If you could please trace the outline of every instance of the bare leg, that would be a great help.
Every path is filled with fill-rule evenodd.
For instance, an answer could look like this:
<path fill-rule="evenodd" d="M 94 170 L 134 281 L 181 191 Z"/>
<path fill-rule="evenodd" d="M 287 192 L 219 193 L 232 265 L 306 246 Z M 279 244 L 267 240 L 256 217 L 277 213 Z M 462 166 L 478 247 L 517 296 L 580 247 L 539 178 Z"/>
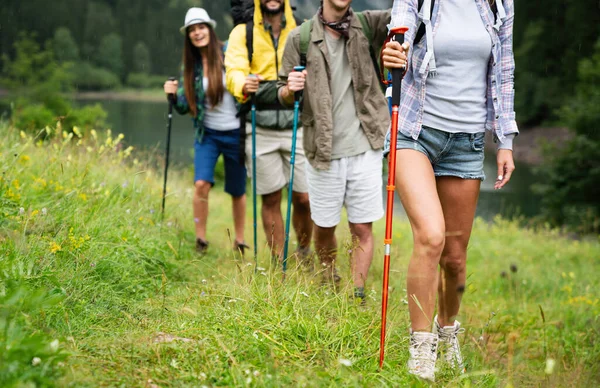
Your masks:
<path fill-rule="evenodd" d="M 309 202 L 308 193 L 304 193 L 292 192 L 292 202 L 293 208 L 292 223 L 298 239 L 298 248 L 306 248 L 310 246 L 313 228 L 313 223 L 311 219 L 310 205 Z"/>
<path fill-rule="evenodd" d="M 425 155 L 415 150 L 409 149 L 402 149 L 397 151 L 396 172 L 396 183 L 397 191 L 408 216 L 412 229 L 414 246 L 408 269 L 407 288 L 411 326 L 414 331 L 431 331 L 432 320 L 435 307 L 438 278 L 437 268 L 444 245 L 445 231 L 443 214 L 436 187 L 436 182 L 431 163 Z"/>
<path fill-rule="evenodd" d="M 196 237 L 206 241 L 206 228 L 209 209 L 208 204 L 208 198 L 209 192 L 212 186 L 210 182 L 199 180 L 195 182 L 195 190 L 193 198 L 193 209 Z"/>
<path fill-rule="evenodd" d="M 235 235 L 235 241 L 240 242 L 244 242 L 244 231 L 246 203 L 246 194 L 238 197 L 232 197 L 232 207 L 234 223 Z"/>
<path fill-rule="evenodd" d="M 353 269 L 353 278 L 355 287 L 364 287 L 367 278 L 368 272 L 372 262 L 374 245 L 372 229 L 372 223 L 358 224 L 349 223 L 351 233 L 354 244 L 352 255 Z"/>
<path fill-rule="evenodd" d="M 263 226 L 269 247 L 270 247 L 272 256 L 279 259 L 282 254 L 284 239 L 284 231 L 283 220 L 281 210 L 281 201 L 282 191 L 280 190 L 273 193 L 262 196 L 262 214 Z"/>
<path fill-rule="evenodd" d="M 452 177 L 439 177 L 437 181 L 438 192 L 443 210 L 446 228 L 446 235 L 445 244 L 440 263 L 440 272 L 438 289 L 439 297 L 438 323 L 442 326 L 452 326 L 460 306 L 461 298 L 465 288 L 467 247 L 469 242 L 480 189 L 480 180 L 468 180 Z"/>
<path fill-rule="evenodd" d="M 337 241 L 335 235 L 335 231 L 336 227 L 324 228 L 315 225 L 315 249 L 322 265 L 326 265 L 331 270 L 331 274 L 333 274 L 337 252 Z"/>

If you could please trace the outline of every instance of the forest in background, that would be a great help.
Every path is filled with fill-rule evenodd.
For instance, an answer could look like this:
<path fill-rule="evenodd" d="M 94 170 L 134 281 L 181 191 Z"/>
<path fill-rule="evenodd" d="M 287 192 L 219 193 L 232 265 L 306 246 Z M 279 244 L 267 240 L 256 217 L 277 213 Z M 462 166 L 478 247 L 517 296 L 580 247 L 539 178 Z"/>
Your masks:
<path fill-rule="evenodd" d="M 0 6 L 0 54 L 12 58 L 15 54 L 14 43 L 22 32 L 35 33 L 35 38 L 41 45 L 53 40 L 57 59 L 70 60 L 78 63 L 73 70 L 79 81 L 76 86 L 80 89 L 97 90 L 127 85 L 141 87 L 159 87 L 163 77 L 178 71 L 183 36 L 177 31 L 183 21 L 186 10 L 192 6 L 203 6 L 218 23 L 217 31 L 220 39 L 226 39 L 232 25 L 228 1 L 198 0 L 63 0 L 50 3 L 40 0 L 4 0 Z M 516 102 L 520 125 L 532 126 L 557 120 L 557 110 L 575 91 L 578 62 L 592 56 L 594 46 L 600 35 L 600 6 L 597 0 L 546 0 L 542 8 L 539 2 L 517 1 L 514 37 L 514 46 L 517 64 Z M 293 0 L 300 18 L 308 18 L 319 5 L 319 0 Z M 391 0 L 354 0 L 353 7 L 358 10 L 391 7 Z"/>

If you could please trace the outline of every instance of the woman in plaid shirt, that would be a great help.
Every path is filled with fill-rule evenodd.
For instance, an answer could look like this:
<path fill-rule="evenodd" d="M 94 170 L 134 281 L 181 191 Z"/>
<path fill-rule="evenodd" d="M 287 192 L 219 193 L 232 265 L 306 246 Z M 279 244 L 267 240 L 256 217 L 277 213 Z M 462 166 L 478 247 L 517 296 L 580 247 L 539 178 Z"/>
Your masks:
<path fill-rule="evenodd" d="M 396 188 L 412 225 L 414 246 L 408 270 L 407 287 L 411 324 L 408 367 L 409 373 L 433 382 L 439 343 L 444 360 L 460 372 L 465 371 L 457 334 L 461 332 L 460 325 L 456 320 L 466 280 L 466 254 L 481 184 L 485 176 L 483 170 L 485 129 L 492 131 L 499 146 L 497 156 L 498 173 L 494 189 L 500 189 L 507 184 L 514 169 L 512 142 L 518 132 L 514 110 L 514 58 L 512 48 L 512 31 L 514 16 L 514 0 L 436 0 L 424 0 L 420 11 L 418 0 L 394 0 L 391 25 L 409 27 L 403 46 L 396 42 L 389 43 L 384 50 L 384 67 L 407 69 L 402 85 L 402 98 L 399 110 L 399 131 L 397 139 Z M 421 23 L 425 26 L 425 35 L 419 42 L 413 41 Z M 385 153 L 389 152 L 390 136 L 388 131 Z M 436 296 L 439 302 L 435 318 Z"/>

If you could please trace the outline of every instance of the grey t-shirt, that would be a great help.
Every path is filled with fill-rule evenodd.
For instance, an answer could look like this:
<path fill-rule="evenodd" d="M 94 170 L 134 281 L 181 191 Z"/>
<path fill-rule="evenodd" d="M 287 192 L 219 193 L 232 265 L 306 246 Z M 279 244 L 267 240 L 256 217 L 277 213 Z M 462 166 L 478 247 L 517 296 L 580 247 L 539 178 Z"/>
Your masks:
<path fill-rule="evenodd" d="M 370 144 L 362 128 L 356 112 L 353 87 L 350 67 L 346 47 L 346 42 L 344 38 L 335 38 L 329 32 L 325 31 L 325 39 L 329 54 L 330 76 L 331 74 L 330 85 L 332 96 L 333 109 L 332 113 L 333 117 L 333 129 L 332 152 L 331 159 L 337 159 L 358 155 L 363 153 L 371 149 Z"/>
<path fill-rule="evenodd" d="M 426 92 L 424 108 L 423 125 L 448 132 L 464 132 L 471 133 L 484 132 L 487 115 L 487 75 L 492 46 L 491 38 L 485 27 L 474 0 L 446 0 L 440 3 L 439 24 L 434 37 L 434 49 L 437 66 L 437 74 L 428 78 L 426 82 Z"/>

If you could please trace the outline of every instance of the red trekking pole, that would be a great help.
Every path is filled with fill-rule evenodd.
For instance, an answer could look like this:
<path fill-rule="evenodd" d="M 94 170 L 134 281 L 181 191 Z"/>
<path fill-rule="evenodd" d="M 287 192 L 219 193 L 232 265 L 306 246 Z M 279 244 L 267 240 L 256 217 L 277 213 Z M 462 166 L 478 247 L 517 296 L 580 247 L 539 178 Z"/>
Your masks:
<path fill-rule="evenodd" d="M 379 367 L 383 367 L 385 348 L 386 324 L 388 297 L 390 258 L 392 238 L 393 204 L 394 200 L 395 184 L 396 150 L 396 143 L 398 128 L 398 116 L 401 92 L 401 82 L 406 69 L 392 69 L 392 97 L 390 143 L 390 152 L 388 156 L 389 169 L 388 173 L 387 196 L 386 219 L 386 226 L 384 243 L 385 247 L 382 300 L 382 316 L 380 340 L 380 356 Z M 400 44 L 404 44 L 404 33 L 409 29 L 406 27 L 398 27 L 391 30 L 386 43 L 392 39 Z M 387 84 L 390 83 L 382 77 L 382 81 Z"/>

